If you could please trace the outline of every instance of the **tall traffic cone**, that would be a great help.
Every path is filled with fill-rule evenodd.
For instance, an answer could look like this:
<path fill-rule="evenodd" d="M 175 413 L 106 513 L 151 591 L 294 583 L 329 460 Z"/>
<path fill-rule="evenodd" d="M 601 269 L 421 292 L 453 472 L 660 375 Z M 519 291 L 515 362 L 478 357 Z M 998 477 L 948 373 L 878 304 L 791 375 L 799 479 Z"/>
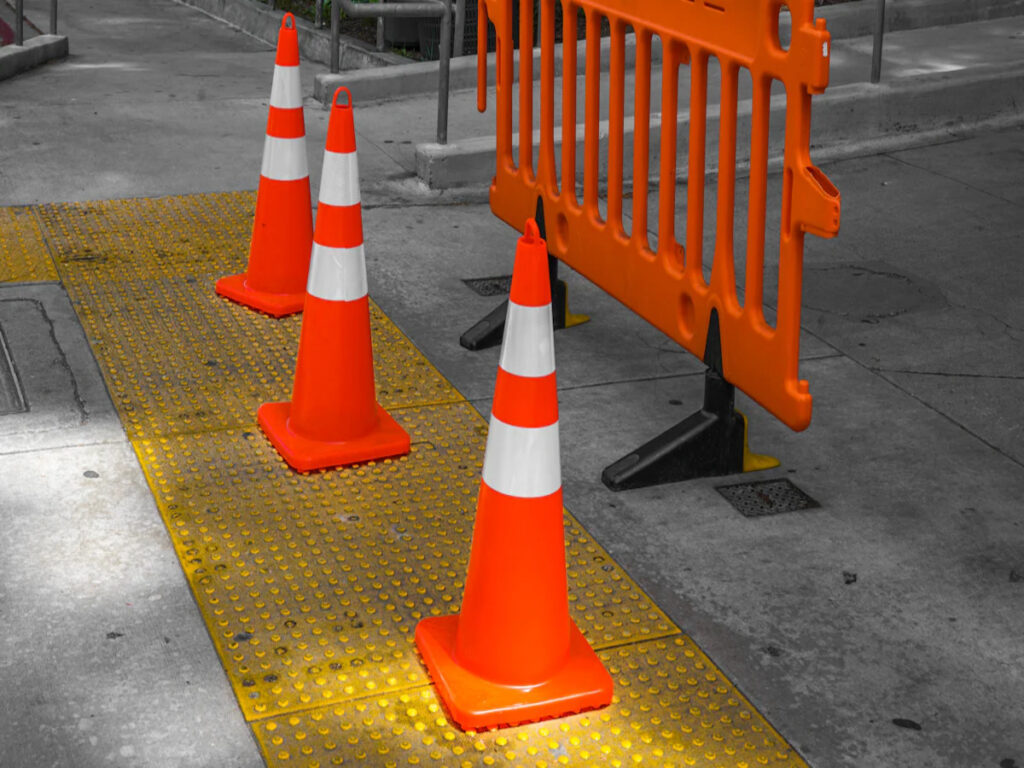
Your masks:
<path fill-rule="evenodd" d="M 441 696 L 456 723 L 469 730 L 534 721 L 608 705 L 613 693 L 612 679 L 568 613 L 556 389 L 550 287 L 546 247 L 532 218 L 518 242 L 506 325 L 490 420 L 468 572 L 460 614 L 423 619 L 416 628 L 415 640 Z"/>
<path fill-rule="evenodd" d="M 297 313 L 303 309 L 313 230 L 309 175 L 306 154 L 297 32 L 293 14 L 285 13 L 279 33 L 266 134 L 247 272 L 218 280 L 215 289 L 218 294 L 276 317 Z"/>
<path fill-rule="evenodd" d="M 292 401 L 264 404 L 257 411 L 257 420 L 276 448 L 294 469 L 308 471 L 404 454 L 410 451 L 410 437 L 376 401 L 355 137 L 350 91 L 342 86 L 334 94 L 323 161 L 318 210 L 296 368 Z"/>

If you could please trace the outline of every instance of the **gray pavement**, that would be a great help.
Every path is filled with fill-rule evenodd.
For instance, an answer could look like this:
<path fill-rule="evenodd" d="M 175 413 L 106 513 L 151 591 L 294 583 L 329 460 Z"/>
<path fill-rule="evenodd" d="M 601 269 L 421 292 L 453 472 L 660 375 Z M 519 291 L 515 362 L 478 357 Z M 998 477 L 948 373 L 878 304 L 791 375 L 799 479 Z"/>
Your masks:
<path fill-rule="evenodd" d="M 1021 444 L 1024 367 L 1024 274 L 1015 263 L 1024 246 L 1024 130 L 1013 126 L 972 132 L 946 131 L 942 142 L 822 164 L 843 195 L 843 229 L 836 240 L 807 239 L 801 371 L 816 400 L 810 429 L 792 433 L 744 397 L 753 447 L 783 461 L 764 478 L 787 477 L 822 504 L 819 509 L 761 518 L 741 517 L 714 488 L 740 478 L 695 481 L 615 494 L 599 483 L 601 468 L 696 408 L 702 391 L 699 363 L 579 276 L 566 272 L 574 310 L 592 315 L 591 323 L 556 334 L 566 505 L 814 767 L 913 766 L 1008 768 L 1024 765 L 1024 454 Z M 39 413 L 0 416 L 0 747 L 0 766 L 250 766 L 262 760 L 235 703 L 139 469 L 59 284 L 9 284 L 0 288 L 0 318 L 16 361 L 55 387 L 52 399 Z M 0 205 L 247 189 L 256 187 L 273 55 L 267 46 L 169 0 L 84 0 L 63 5 L 72 56 L 0 84 Z M 433 103 L 367 106 L 356 110 L 370 294 L 434 364 L 486 415 L 498 350 L 470 353 L 457 345 L 457 335 L 495 303 L 468 290 L 461 279 L 508 273 L 516 235 L 481 203 L 483 189 L 461 198 L 423 191 L 408 172 L 411 147 L 433 135 Z M 303 69 L 310 164 L 316 188 L 326 115 L 311 98 L 314 69 Z"/>

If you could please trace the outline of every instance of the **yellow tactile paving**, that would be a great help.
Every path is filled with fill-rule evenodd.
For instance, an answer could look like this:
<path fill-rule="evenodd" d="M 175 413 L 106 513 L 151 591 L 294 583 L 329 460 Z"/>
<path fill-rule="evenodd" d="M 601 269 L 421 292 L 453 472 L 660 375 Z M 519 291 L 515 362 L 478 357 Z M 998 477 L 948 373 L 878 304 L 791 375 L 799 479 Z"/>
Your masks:
<path fill-rule="evenodd" d="M 736 768 L 767 766 L 796 768 L 806 765 L 688 637 L 678 636 L 598 652 L 615 681 L 616 695 L 608 708 L 541 723 L 478 733 L 461 731 L 451 723 L 433 690 L 429 687 L 377 696 L 259 721 L 254 727 L 269 764 L 299 768 L 324 768 L 337 765 L 470 767 L 475 766 L 652 766 L 728 766 Z"/>
<path fill-rule="evenodd" d="M 616 700 L 610 708 L 550 722 L 481 734 L 461 733 L 447 722 L 411 640 L 418 618 L 456 611 L 462 595 L 487 424 L 376 306 L 371 306 L 379 399 L 412 435 L 413 451 L 405 457 L 305 475 L 289 470 L 256 427 L 254 415 L 259 403 L 288 397 L 301 318 L 274 320 L 216 297 L 213 282 L 245 265 L 253 199 L 251 192 L 40 207 L 38 214 L 64 284 L 76 306 L 241 707 L 272 766 L 430 765 L 805 765 L 754 709 L 567 512 L 564 522 L 571 614 L 616 678 Z"/>
<path fill-rule="evenodd" d="M 484 420 L 466 403 L 403 409 L 394 413 L 414 441 L 410 456 L 324 473 L 302 475 L 292 472 L 258 431 L 222 431 L 137 441 L 136 448 L 226 666 L 247 717 L 259 717 L 428 682 L 411 640 L 418 619 L 450 613 L 457 609 L 467 565 L 485 439 Z M 611 646 L 679 631 L 568 514 L 566 536 L 570 606 L 575 620 L 595 647 Z"/>
<path fill-rule="evenodd" d="M 14 207 L 0 208 L 0 282 L 23 282 L 52 281 L 57 279 L 57 273 L 47 247 L 35 210 L 29 207 Z"/>
<path fill-rule="evenodd" d="M 214 284 L 218 278 L 245 269 L 253 197 L 251 193 L 222 194 L 45 206 L 42 219 L 57 233 L 52 240 L 62 276 L 99 360 L 123 422 L 131 438 L 250 425 L 261 402 L 289 399 L 301 321 L 298 315 L 276 321 L 215 295 Z M 380 403 L 386 408 L 455 401 L 460 395 L 374 305 L 371 312 L 374 329 L 376 373 Z M 138 220 L 132 218 L 133 205 L 139 208 Z"/>

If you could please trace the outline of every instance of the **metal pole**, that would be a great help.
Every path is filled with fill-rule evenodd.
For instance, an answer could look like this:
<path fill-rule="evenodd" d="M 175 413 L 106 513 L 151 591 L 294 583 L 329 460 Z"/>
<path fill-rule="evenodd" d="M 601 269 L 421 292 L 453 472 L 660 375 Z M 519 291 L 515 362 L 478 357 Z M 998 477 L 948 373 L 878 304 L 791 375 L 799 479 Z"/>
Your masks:
<path fill-rule="evenodd" d="M 339 52 L 340 18 L 340 3 L 336 0 L 332 0 L 330 12 L 331 34 L 330 69 L 331 73 L 336 73 L 340 71 Z"/>
<path fill-rule="evenodd" d="M 15 11 L 15 44 L 21 46 L 24 41 L 24 4 L 23 0 L 16 0 Z"/>
<path fill-rule="evenodd" d="M 444 0 L 444 12 L 441 18 L 439 72 L 438 109 L 437 128 L 437 142 L 442 145 L 447 143 L 448 102 L 449 98 L 449 74 L 451 47 L 452 0 Z"/>
<path fill-rule="evenodd" d="M 465 22 L 465 4 L 467 0 L 455 0 L 455 34 L 453 55 L 456 57 L 462 56 L 464 52 Z"/>
<path fill-rule="evenodd" d="M 384 16 L 378 16 L 376 23 L 376 51 L 383 51 L 385 46 L 384 39 Z"/>
<path fill-rule="evenodd" d="M 315 0 L 315 15 L 314 23 L 317 29 L 323 28 L 323 0 Z"/>
<path fill-rule="evenodd" d="M 57 34 L 57 12 L 58 0 L 51 0 L 50 5 L 50 15 L 49 32 L 52 36 Z"/>
<path fill-rule="evenodd" d="M 880 80 L 881 73 L 883 41 L 885 18 L 885 0 L 877 0 L 876 9 L 872 58 L 871 83 L 877 84 Z"/>
<path fill-rule="evenodd" d="M 416 3 L 379 3 L 357 4 L 349 0 L 332 0 L 331 14 L 332 32 L 332 50 L 331 73 L 338 73 L 337 50 L 339 6 L 344 7 L 346 13 L 353 18 L 378 17 L 406 17 L 441 16 L 439 67 L 438 100 L 437 143 L 444 144 L 447 140 L 447 132 L 449 89 L 449 76 L 451 49 L 452 0 L 434 0 Z"/>

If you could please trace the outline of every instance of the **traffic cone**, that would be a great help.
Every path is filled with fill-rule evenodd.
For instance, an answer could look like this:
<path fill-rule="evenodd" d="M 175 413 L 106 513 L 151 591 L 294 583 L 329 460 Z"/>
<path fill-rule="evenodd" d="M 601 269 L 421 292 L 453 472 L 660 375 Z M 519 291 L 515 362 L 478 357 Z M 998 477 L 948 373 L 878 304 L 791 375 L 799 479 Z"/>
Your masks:
<path fill-rule="evenodd" d="M 323 161 L 318 210 L 294 382 L 293 401 L 264 404 L 257 411 L 258 422 L 276 448 L 294 469 L 308 471 L 404 454 L 410 451 L 410 437 L 376 401 L 355 138 L 350 91 L 342 86 L 334 94 Z"/>
<path fill-rule="evenodd" d="M 532 218 L 518 242 L 507 318 L 491 414 L 468 571 L 460 614 L 422 619 L 416 629 L 415 640 L 440 695 L 457 725 L 469 730 L 534 721 L 604 706 L 611 702 L 613 681 L 568 613 L 558 429 L 558 416 L 550 289 L 546 247 Z"/>
<path fill-rule="evenodd" d="M 297 32 L 293 14 L 285 13 L 279 33 L 266 134 L 247 272 L 219 279 L 214 287 L 218 294 L 276 317 L 297 313 L 303 309 L 313 230 L 301 89 Z"/>

